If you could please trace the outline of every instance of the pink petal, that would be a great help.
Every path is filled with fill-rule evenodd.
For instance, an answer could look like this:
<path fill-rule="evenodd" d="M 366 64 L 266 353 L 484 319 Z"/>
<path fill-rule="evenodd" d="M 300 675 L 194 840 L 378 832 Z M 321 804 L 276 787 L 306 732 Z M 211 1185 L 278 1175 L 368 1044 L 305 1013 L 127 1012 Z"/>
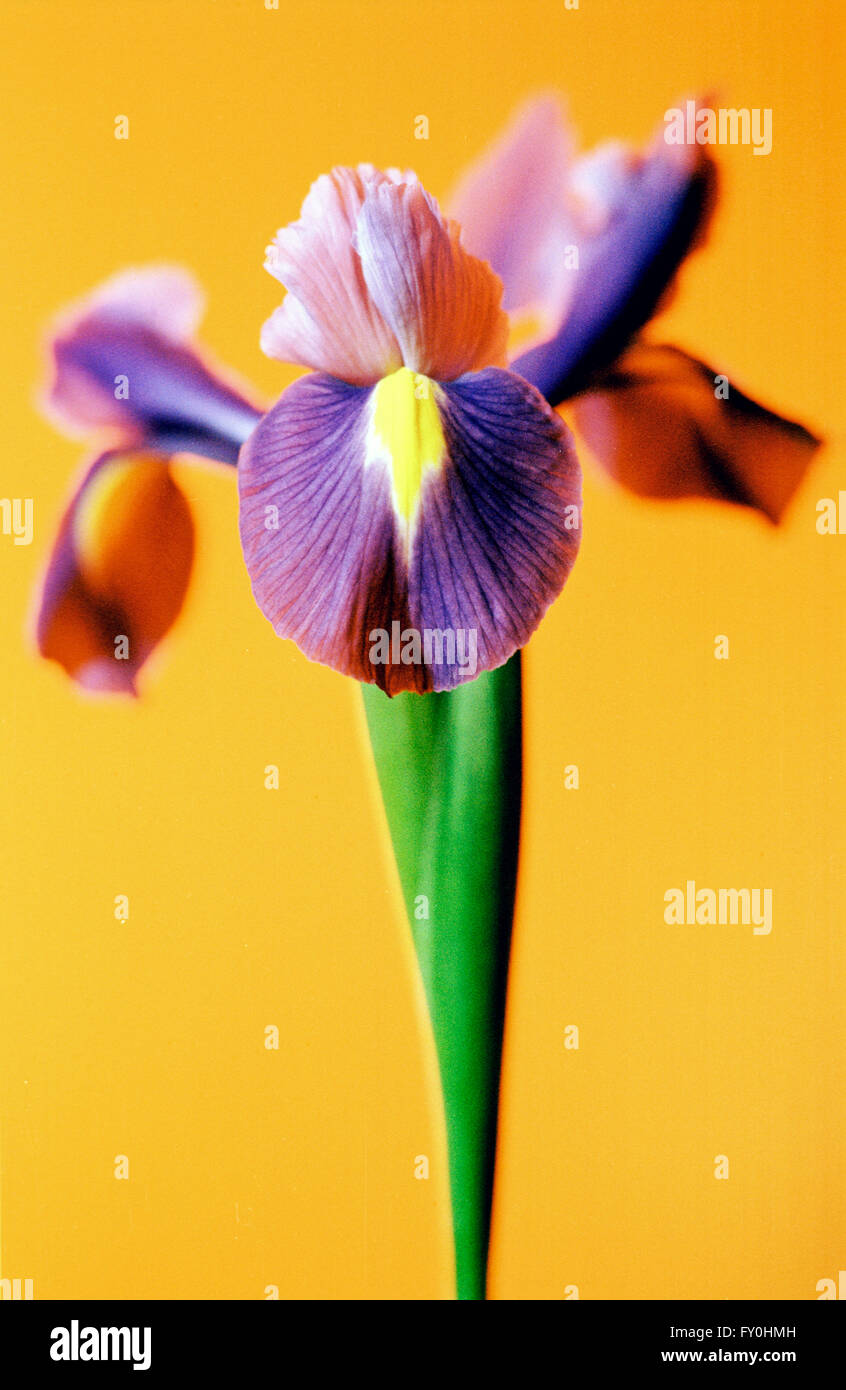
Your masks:
<path fill-rule="evenodd" d="M 369 185 L 402 177 L 395 169 L 384 175 L 364 164 L 355 169 L 337 168 L 315 181 L 303 204 L 300 220 L 280 230 L 268 250 L 266 267 L 288 290 L 287 297 L 262 328 L 261 347 L 268 356 L 321 370 L 357 386 L 371 384 L 402 364 L 398 342 L 373 302 L 366 285 L 359 256 L 353 244 L 356 221 Z"/>
<path fill-rule="evenodd" d="M 204 310 L 204 296 L 193 276 L 182 268 L 168 265 L 153 265 L 121 271 L 112 276 L 83 299 L 65 311 L 57 321 L 55 329 L 64 335 L 86 320 L 113 321 L 123 326 L 133 325 L 150 329 L 173 342 L 184 342 L 195 334 Z"/>
<path fill-rule="evenodd" d="M 564 200 L 573 143 L 557 99 L 550 95 L 535 98 L 521 107 L 491 148 L 465 172 L 449 204 L 449 212 L 461 225 L 463 242 L 473 253 L 487 260 L 504 283 L 503 305 L 509 312 L 532 305 L 547 310 L 553 331 L 563 311 L 569 286 L 563 248 L 577 240 Z"/>
<path fill-rule="evenodd" d="M 374 399 L 386 384 L 365 391 L 319 373 L 295 381 L 265 416 L 242 451 L 238 472 L 241 541 L 256 601 L 280 637 L 292 639 L 309 658 L 388 691 L 448 689 L 502 663 L 528 639 L 565 583 L 577 555 L 581 526 L 581 473 L 568 428 L 531 386 L 511 373 L 495 367 L 432 390 L 442 438 L 442 454 L 423 473 L 411 515 L 396 503 L 396 456 L 375 425 Z M 395 628 L 473 638 L 473 669 L 464 663 L 376 661 L 372 649 L 374 630 L 392 634 Z"/>
<path fill-rule="evenodd" d="M 469 254 L 461 245 L 459 226 L 443 217 L 434 199 L 417 182 L 397 184 L 387 181 L 369 184 L 357 221 L 355 243 L 360 254 L 363 275 L 372 300 L 398 340 L 405 367 L 440 381 L 450 381 L 467 372 L 493 365 L 504 365 L 508 320 L 501 306 L 502 283 L 486 263 Z"/>

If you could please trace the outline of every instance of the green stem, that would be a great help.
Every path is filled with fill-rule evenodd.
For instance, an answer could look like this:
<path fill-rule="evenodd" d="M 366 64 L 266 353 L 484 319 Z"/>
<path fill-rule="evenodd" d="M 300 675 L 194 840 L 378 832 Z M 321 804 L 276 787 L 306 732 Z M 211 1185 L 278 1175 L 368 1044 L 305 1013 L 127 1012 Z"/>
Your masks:
<path fill-rule="evenodd" d="M 441 1078 L 448 1149 L 458 1299 L 477 1300 L 485 1297 L 506 985 L 518 857 L 522 767 L 521 669 L 519 652 L 506 665 L 448 693 L 422 696 L 407 693 L 390 700 L 375 687 L 363 687 L 365 708 L 376 765 L 432 1025 Z"/>

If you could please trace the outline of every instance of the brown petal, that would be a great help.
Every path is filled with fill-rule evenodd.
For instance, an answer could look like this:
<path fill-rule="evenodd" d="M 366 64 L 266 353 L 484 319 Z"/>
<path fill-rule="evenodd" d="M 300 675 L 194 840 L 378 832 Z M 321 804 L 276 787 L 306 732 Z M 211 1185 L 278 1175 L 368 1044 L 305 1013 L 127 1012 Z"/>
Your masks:
<path fill-rule="evenodd" d="M 710 497 L 753 507 L 778 524 L 821 441 L 800 424 L 786 419 L 753 401 L 728 379 L 675 347 L 637 343 L 595 382 L 594 388 L 572 401 L 576 428 L 604 468 L 619 482 L 640 496 L 658 498 Z"/>

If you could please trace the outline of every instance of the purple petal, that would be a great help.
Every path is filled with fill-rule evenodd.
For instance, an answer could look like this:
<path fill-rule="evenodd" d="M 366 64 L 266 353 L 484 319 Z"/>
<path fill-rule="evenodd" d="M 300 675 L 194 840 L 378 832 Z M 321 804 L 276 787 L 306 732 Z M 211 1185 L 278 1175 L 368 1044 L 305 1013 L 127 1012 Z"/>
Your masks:
<path fill-rule="evenodd" d="M 294 640 L 306 656 L 365 682 L 377 681 L 379 673 L 369 661 L 368 633 L 396 618 L 408 625 L 406 566 L 394 520 L 389 477 L 384 469 L 365 467 L 372 389 L 355 387 L 323 374 L 314 374 L 296 381 L 264 417 L 242 452 L 238 473 L 241 541 L 255 599 L 279 636 Z"/>
<path fill-rule="evenodd" d="M 395 465 L 378 430 L 377 389 L 356 388 L 321 374 L 298 380 L 266 415 L 243 450 L 238 471 L 241 539 L 256 601 L 279 635 L 294 640 L 309 658 L 388 691 L 447 689 L 505 660 L 526 641 L 565 582 L 574 561 L 580 534 L 580 473 L 567 428 L 528 384 L 506 371 L 492 368 L 441 387 L 431 383 L 445 448 L 423 473 L 413 507 L 397 505 Z M 416 632 L 421 658 L 403 660 L 393 642 Z M 390 648 L 387 659 L 374 654 L 373 632 L 385 634 Z M 426 632 L 431 633 L 432 660 L 426 661 Z"/>
<path fill-rule="evenodd" d="M 51 337 L 52 377 L 43 401 L 45 410 L 67 433 L 85 435 L 95 428 L 120 432 L 130 441 L 166 452 L 194 452 L 226 462 L 236 463 L 239 447 L 256 423 L 261 413 L 181 338 L 193 324 L 198 306 L 189 291 L 191 280 L 179 271 L 124 272 L 60 318 Z"/>
<path fill-rule="evenodd" d="M 95 313 L 99 318 L 123 325 L 133 324 L 149 329 L 176 343 L 189 341 L 197 331 L 205 307 L 203 292 L 194 277 L 182 267 L 166 265 L 149 265 L 120 271 L 95 288 L 87 297 L 66 311 L 66 323 Z"/>
<path fill-rule="evenodd" d="M 610 364 L 655 311 L 682 262 L 700 236 L 714 201 L 715 168 L 708 154 L 700 146 L 669 146 L 660 133 L 646 158 L 628 181 L 623 199 L 602 231 L 582 244 L 573 293 L 564 321 L 555 337 L 518 358 L 513 367 L 534 384 L 555 405 L 587 388 L 593 375 Z"/>
<path fill-rule="evenodd" d="M 424 484 L 418 535 L 411 553 L 409 588 L 411 616 L 420 628 L 477 630 L 479 670 L 499 666 L 527 642 L 554 599 L 559 595 L 575 561 L 581 537 L 581 472 L 568 429 L 531 386 L 513 373 L 492 367 L 443 386 L 441 407 L 449 459 L 448 468 L 430 475 Z M 464 678 L 454 666 L 434 688 L 450 688 Z"/>

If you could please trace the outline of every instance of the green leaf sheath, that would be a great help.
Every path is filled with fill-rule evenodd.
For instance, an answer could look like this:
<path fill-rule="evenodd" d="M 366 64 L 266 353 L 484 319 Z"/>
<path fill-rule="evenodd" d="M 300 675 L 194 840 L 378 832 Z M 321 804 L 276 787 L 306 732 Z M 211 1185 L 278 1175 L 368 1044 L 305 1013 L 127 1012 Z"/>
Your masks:
<path fill-rule="evenodd" d="M 390 699 L 374 686 L 363 687 L 366 717 L 414 943 L 426 993 L 440 1069 L 448 1148 L 458 1299 L 484 1299 L 485 1291 L 506 985 L 518 857 L 522 769 L 521 665 L 519 652 L 504 665 L 448 693 L 421 695 L 406 693 Z"/>

